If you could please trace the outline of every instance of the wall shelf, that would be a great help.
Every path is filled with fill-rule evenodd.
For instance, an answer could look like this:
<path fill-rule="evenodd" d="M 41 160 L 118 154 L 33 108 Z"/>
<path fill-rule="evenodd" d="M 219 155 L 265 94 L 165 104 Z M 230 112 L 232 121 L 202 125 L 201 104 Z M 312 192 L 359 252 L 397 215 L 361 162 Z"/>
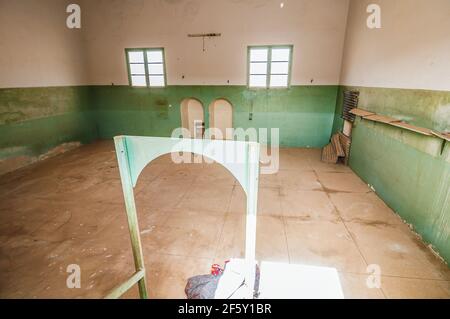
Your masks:
<path fill-rule="evenodd" d="M 365 119 L 377 122 L 386 123 L 384 124 L 389 124 L 397 122 L 401 122 L 400 120 L 390 117 L 382 115 L 374 114 L 363 118 Z"/>
<path fill-rule="evenodd" d="M 432 130 L 431 133 L 432 134 L 445 140 L 450 142 L 450 132 L 445 133 L 437 132 Z"/>
<path fill-rule="evenodd" d="M 434 136 L 450 142 L 450 132 L 446 132 L 448 133 L 434 131 L 430 129 L 416 126 L 402 121 L 394 118 L 378 114 L 362 109 L 358 108 L 354 108 L 349 112 L 357 116 L 359 116 L 363 119 L 371 121 L 378 122 L 390 125 L 420 134 L 428 136 Z"/>
<path fill-rule="evenodd" d="M 403 122 L 398 122 L 394 123 L 389 123 L 394 126 L 395 126 L 411 131 L 428 136 L 433 136 L 430 129 L 419 127 Z"/>
<path fill-rule="evenodd" d="M 350 113 L 351 113 L 357 116 L 364 117 L 372 115 L 375 115 L 375 113 L 367 111 L 362 109 L 356 108 L 355 108 L 350 111 Z"/>

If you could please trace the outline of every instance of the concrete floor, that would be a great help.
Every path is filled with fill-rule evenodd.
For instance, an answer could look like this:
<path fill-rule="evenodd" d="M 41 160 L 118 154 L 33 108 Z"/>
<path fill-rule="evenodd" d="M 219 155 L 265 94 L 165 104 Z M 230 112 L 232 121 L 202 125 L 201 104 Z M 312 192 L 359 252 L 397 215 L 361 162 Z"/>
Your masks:
<path fill-rule="evenodd" d="M 338 270 L 345 298 L 416 298 L 427 297 L 450 298 L 450 271 L 370 189 L 348 168 L 341 165 L 328 165 L 320 162 L 320 150 L 282 149 L 280 153 L 280 171 L 277 175 L 261 176 L 257 240 L 257 256 L 259 260 L 332 267 Z M 22 298 L 73 297 L 100 298 L 134 272 L 122 193 L 113 145 L 105 141 L 88 145 L 0 177 L 0 298 Z M 231 175 L 219 165 L 193 164 L 174 165 L 167 156 L 155 161 L 143 171 L 135 191 L 146 267 L 149 292 L 151 298 L 184 298 L 186 279 L 193 275 L 208 273 L 212 262 L 221 263 L 232 257 L 243 257 L 244 247 L 245 195 Z M 382 270 L 381 289 L 370 289 L 366 287 L 367 274 L 366 269 L 369 264 L 378 264 Z M 81 289 L 68 289 L 66 285 L 68 264 L 78 264 L 81 268 Z M 132 289 L 125 297 L 137 297 L 137 289 Z"/>

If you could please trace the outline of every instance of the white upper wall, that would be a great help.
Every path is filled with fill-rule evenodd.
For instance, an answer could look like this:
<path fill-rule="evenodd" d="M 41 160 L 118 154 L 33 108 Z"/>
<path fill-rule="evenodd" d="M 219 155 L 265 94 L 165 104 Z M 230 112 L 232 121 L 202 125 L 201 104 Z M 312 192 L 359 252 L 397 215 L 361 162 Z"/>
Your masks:
<path fill-rule="evenodd" d="M 450 0 L 351 0 L 350 4 L 341 79 L 341 84 L 360 86 L 421 89 L 444 90 L 450 90 Z M 366 11 L 367 6 L 372 3 L 380 4 L 381 10 L 382 29 L 369 29 L 366 25 L 366 20 L 369 15 Z"/>
<path fill-rule="evenodd" d="M 84 50 L 82 46 L 82 35 L 80 30 L 66 28 L 66 6 L 73 1 L 59 0 L 0 0 L 0 87 L 6 88 L 15 87 L 60 86 L 86 84 L 87 80 L 85 67 Z"/>
<path fill-rule="evenodd" d="M 338 84 L 339 80 L 345 31 L 348 0 L 137 0 L 126 0 L 120 1 L 100 0 L 90 1 L 82 1 L 83 31 L 87 47 L 89 83 L 99 85 L 128 85 L 128 80 L 124 49 L 140 47 L 165 47 L 168 85 L 228 85 L 245 85 L 247 81 L 247 45 L 284 44 L 294 44 L 292 85 L 314 84 L 319 85 Z M 206 52 L 202 52 L 202 38 L 188 38 L 187 33 L 209 33 L 211 32 L 222 33 L 222 37 L 205 40 Z M 284 2 L 284 7 L 280 8 L 280 2 Z"/>
<path fill-rule="evenodd" d="M 315 84 L 339 84 L 349 85 L 444 90 L 450 90 L 450 0 L 351 0 L 345 44 L 345 54 L 342 59 L 348 4 L 348 0 L 99 0 L 0 0 L 0 87 L 54 86 L 92 84 L 128 84 L 124 49 L 135 47 L 165 47 L 169 85 L 193 85 L 198 84 L 227 85 L 245 85 L 247 78 L 247 46 L 266 44 L 294 44 L 292 85 Z M 73 30 L 66 28 L 66 5 L 73 2 L 81 4 L 82 30 Z M 367 7 L 371 2 L 381 5 L 382 29 L 367 29 Z M 221 32 L 221 38 L 206 39 L 206 52 L 202 51 L 202 38 L 188 38 L 187 33 Z"/>

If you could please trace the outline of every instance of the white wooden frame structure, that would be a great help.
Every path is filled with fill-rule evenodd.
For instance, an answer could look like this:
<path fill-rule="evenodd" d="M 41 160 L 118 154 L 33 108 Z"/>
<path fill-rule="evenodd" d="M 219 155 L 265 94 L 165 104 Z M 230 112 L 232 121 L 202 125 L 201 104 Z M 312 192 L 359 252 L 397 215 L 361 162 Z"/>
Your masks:
<path fill-rule="evenodd" d="M 172 153 L 191 153 L 202 155 L 223 165 L 238 181 L 244 190 L 247 196 L 246 225 L 245 258 L 246 263 L 245 276 L 246 297 L 250 299 L 254 298 L 256 235 L 256 223 L 258 192 L 260 143 L 235 141 L 171 138 L 130 136 L 119 136 L 114 138 L 125 203 L 132 248 L 136 272 L 131 277 L 111 291 L 106 298 L 118 298 L 137 283 L 139 287 L 140 298 L 147 298 L 146 278 L 143 255 L 133 190 L 137 183 L 138 178 L 143 169 L 152 161 L 162 155 Z"/>

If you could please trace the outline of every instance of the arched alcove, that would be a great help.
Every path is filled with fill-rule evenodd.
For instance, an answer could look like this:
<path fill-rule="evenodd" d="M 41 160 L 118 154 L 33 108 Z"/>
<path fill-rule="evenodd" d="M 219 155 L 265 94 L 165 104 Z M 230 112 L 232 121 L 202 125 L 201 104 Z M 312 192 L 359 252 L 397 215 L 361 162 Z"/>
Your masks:
<path fill-rule="evenodd" d="M 190 132 L 189 136 L 183 136 L 186 138 L 195 138 L 199 139 L 203 138 L 204 132 L 204 114 L 203 105 L 200 100 L 191 97 L 183 100 L 180 107 L 182 127 L 186 129 Z"/>
<path fill-rule="evenodd" d="M 212 139 L 225 139 L 229 140 L 233 139 L 232 129 L 233 127 L 232 119 L 233 117 L 233 108 L 231 103 L 225 99 L 221 98 L 213 101 L 209 106 L 209 112 L 210 134 Z"/>

